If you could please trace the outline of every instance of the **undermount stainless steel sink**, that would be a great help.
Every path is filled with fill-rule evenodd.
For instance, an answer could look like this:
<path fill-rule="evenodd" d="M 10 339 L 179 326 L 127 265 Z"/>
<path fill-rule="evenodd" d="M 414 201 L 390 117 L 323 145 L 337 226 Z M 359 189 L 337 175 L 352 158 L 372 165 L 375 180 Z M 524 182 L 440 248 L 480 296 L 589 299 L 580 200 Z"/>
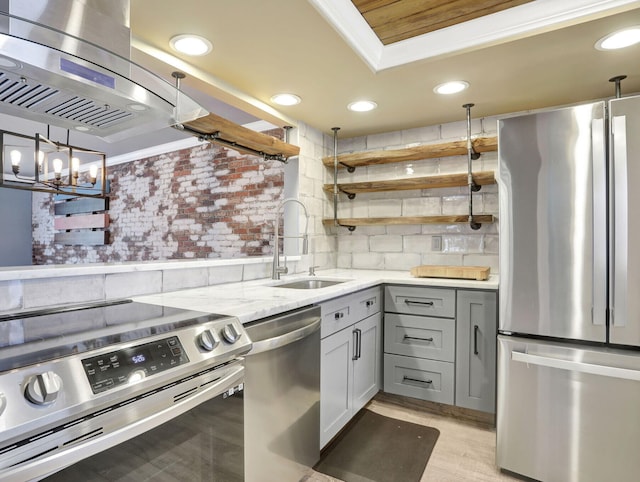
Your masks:
<path fill-rule="evenodd" d="M 315 279 L 304 279 L 302 280 L 293 281 L 281 284 L 273 285 L 272 287 L 280 288 L 301 289 L 318 289 L 327 287 L 346 282 L 348 280 L 337 280 Z"/>

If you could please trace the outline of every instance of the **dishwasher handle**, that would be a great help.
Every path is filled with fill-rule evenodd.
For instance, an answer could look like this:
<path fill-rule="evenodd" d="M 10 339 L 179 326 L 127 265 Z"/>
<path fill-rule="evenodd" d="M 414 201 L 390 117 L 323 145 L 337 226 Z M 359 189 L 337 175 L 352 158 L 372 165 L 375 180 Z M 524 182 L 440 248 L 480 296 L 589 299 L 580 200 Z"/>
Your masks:
<path fill-rule="evenodd" d="M 552 357 L 520 352 L 516 351 L 511 352 L 511 360 L 527 364 L 566 370 L 583 373 L 636 381 L 640 381 L 640 371 L 632 369 L 615 367 L 569 360 Z"/>
<path fill-rule="evenodd" d="M 252 345 L 252 349 L 248 352 L 246 356 L 250 356 L 267 351 L 273 350 L 286 345 L 290 344 L 307 337 L 320 329 L 321 322 L 321 318 L 317 318 L 311 323 L 294 330 L 275 337 L 255 342 Z"/>

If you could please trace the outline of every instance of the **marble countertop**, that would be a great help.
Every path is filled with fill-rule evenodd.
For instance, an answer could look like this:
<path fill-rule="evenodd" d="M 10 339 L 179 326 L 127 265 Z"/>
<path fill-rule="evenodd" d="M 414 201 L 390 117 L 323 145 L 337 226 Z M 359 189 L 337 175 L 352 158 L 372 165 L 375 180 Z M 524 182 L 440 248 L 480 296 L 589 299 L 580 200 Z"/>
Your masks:
<path fill-rule="evenodd" d="M 498 276 L 493 275 L 486 281 L 433 278 L 415 278 L 405 271 L 356 270 L 348 269 L 332 269 L 317 271 L 317 279 L 345 280 L 345 282 L 324 288 L 307 290 L 301 289 L 278 288 L 274 285 L 310 277 L 302 275 L 283 275 L 280 281 L 266 279 L 217 285 L 199 288 L 135 297 L 136 301 L 207 312 L 218 313 L 237 317 L 242 323 L 246 323 L 355 292 L 364 289 L 386 283 L 441 287 L 498 290 Z"/>

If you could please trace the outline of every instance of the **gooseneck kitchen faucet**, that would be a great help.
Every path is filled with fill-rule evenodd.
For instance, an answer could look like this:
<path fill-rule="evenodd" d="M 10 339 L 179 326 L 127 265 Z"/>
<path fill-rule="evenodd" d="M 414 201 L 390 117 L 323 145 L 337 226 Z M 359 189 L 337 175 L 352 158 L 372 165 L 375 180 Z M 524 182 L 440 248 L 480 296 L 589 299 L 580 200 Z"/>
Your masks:
<path fill-rule="evenodd" d="M 272 279 L 279 280 L 281 272 L 285 274 L 289 271 L 286 265 L 286 256 L 285 259 L 285 266 L 281 267 L 279 264 L 279 240 L 281 239 L 290 238 L 303 239 L 303 245 L 302 254 L 308 254 L 308 231 L 309 215 L 306 207 L 302 202 L 295 198 L 285 198 L 279 205 L 276 211 L 276 217 L 274 225 L 274 245 L 273 254 L 272 275 Z M 306 220 L 304 234 L 301 236 L 279 236 L 280 213 L 283 207 L 290 202 L 294 202 L 299 204 L 303 208 Z"/>

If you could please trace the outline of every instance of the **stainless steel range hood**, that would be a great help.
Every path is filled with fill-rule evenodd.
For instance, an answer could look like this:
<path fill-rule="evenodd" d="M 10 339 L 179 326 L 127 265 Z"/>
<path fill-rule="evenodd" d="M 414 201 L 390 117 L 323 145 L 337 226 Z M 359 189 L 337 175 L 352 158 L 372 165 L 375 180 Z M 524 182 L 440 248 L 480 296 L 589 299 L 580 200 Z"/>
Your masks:
<path fill-rule="evenodd" d="M 0 0 L 0 112 L 68 129 L 76 129 L 112 142 L 180 123 L 188 122 L 209 113 L 168 81 L 131 62 L 130 55 L 129 0 Z"/>

